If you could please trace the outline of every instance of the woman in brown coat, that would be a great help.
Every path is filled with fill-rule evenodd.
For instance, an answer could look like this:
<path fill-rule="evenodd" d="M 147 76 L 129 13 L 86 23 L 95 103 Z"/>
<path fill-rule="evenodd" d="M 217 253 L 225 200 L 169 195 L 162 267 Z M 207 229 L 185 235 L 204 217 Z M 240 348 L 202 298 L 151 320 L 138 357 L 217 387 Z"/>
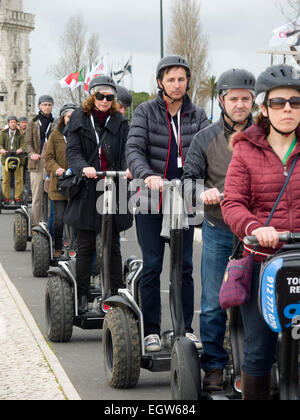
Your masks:
<path fill-rule="evenodd" d="M 72 104 L 65 104 L 60 111 L 60 118 L 56 128 L 51 135 L 47 144 L 46 159 L 46 169 L 50 174 L 50 179 L 49 198 L 53 201 L 54 207 L 54 224 L 53 228 L 54 234 L 54 257 L 57 258 L 61 257 L 62 253 L 62 240 L 63 238 L 64 216 L 67 205 L 67 199 L 57 191 L 57 179 L 68 169 L 68 165 L 66 157 L 66 138 L 64 134 L 64 131 L 73 112 L 76 108 L 76 106 Z"/>

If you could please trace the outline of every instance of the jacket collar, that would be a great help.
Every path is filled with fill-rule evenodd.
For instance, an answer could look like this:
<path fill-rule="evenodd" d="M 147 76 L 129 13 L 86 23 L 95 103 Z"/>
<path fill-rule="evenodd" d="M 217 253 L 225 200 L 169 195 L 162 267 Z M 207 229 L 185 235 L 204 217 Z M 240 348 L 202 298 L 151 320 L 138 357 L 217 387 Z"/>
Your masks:
<path fill-rule="evenodd" d="M 191 112 L 194 111 L 195 107 L 188 95 L 186 93 L 183 99 L 182 108 L 181 114 L 186 114 Z M 160 91 L 157 96 L 156 100 L 160 107 L 166 112 L 168 107 L 167 108 L 167 104 L 163 96 L 163 93 Z"/>
<path fill-rule="evenodd" d="M 267 149 L 270 149 L 271 147 L 267 139 L 265 134 L 264 129 L 256 124 L 254 124 L 245 131 L 237 134 L 233 137 L 233 148 L 239 141 L 246 140 L 254 144 L 259 147 Z M 300 136 L 300 124 L 296 130 L 296 134 L 299 140 Z"/>
<path fill-rule="evenodd" d="M 74 111 L 67 127 L 67 131 L 73 132 L 81 129 L 88 133 L 90 133 L 89 137 L 92 137 L 96 141 L 94 134 L 94 129 L 93 129 L 90 116 L 86 113 L 84 113 L 82 109 L 78 109 Z M 104 127 L 114 135 L 118 132 L 121 122 L 128 120 L 118 112 L 112 115 L 111 115 Z"/>

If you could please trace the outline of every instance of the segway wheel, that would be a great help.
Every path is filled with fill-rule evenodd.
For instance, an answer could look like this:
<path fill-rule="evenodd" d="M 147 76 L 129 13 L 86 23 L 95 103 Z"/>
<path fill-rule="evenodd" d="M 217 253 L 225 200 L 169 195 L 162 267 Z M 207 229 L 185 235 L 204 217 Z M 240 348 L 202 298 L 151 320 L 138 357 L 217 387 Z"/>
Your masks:
<path fill-rule="evenodd" d="M 28 234 L 28 223 L 26 218 L 23 214 L 19 213 L 15 213 L 14 228 L 14 247 L 15 251 L 19 252 L 23 252 L 26 251 L 27 246 Z"/>
<path fill-rule="evenodd" d="M 33 276 L 38 278 L 47 277 L 50 264 L 50 246 L 48 238 L 44 235 L 38 232 L 36 232 L 32 237 L 32 246 L 31 250 L 32 264 L 32 268 Z"/>
<path fill-rule="evenodd" d="M 103 345 L 104 361 L 106 376 L 109 384 L 112 388 L 121 389 L 128 389 L 136 386 L 140 376 L 140 369 L 141 357 L 139 332 L 136 320 L 133 314 L 127 309 L 119 307 L 112 307 L 106 315 L 104 320 L 103 331 Z"/>
<path fill-rule="evenodd" d="M 73 325 L 74 305 L 72 289 L 68 282 L 58 276 L 48 278 L 46 289 L 45 301 L 46 315 L 47 335 L 48 339 L 54 342 L 62 343 L 69 342 L 71 339 L 73 331 Z"/>
<path fill-rule="evenodd" d="M 195 345 L 191 340 L 184 338 L 179 338 L 175 343 L 172 351 L 171 370 L 171 392 L 172 400 L 183 401 L 189 400 L 193 401 L 200 400 L 201 396 L 201 382 L 200 363 L 197 350 Z"/>

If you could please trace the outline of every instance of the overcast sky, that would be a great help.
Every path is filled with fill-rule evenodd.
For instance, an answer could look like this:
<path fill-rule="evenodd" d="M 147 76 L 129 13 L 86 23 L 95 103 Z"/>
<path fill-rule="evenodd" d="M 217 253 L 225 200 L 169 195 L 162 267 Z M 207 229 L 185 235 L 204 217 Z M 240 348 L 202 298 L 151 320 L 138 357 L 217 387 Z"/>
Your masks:
<path fill-rule="evenodd" d="M 36 29 L 31 35 L 31 67 L 30 72 L 35 89 L 38 96 L 53 91 L 53 81 L 47 71 L 51 65 L 58 61 L 59 53 L 58 45 L 59 39 L 70 16 L 80 13 L 86 24 L 90 33 L 95 32 L 99 34 L 102 55 L 108 53 L 112 64 L 125 63 L 132 54 L 133 60 L 133 87 L 135 91 L 153 91 L 156 65 L 160 58 L 160 0 L 79 0 L 52 0 L 47 2 L 34 0 L 23 0 L 25 12 L 36 14 Z M 246 68 L 251 71 L 257 76 L 270 62 L 270 56 L 256 53 L 258 51 L 268 49 L 268 43 L 272 35 L 273 30 L 286 22 L 277 5 L 279 0 L 228 0 L 224 1 L 216 0 L 198 0 L 201 5 L 201 18 L 203 30 L 209 41 L 209 50 L 210 72 L 218 77 L 223 71 L 233 67 Z M 165 39 L 167 38 L 170 19 L 172 0 L 163 0 L 164 12 Z M 130 87 L 130 78 L 126 78 L 125 86 Z"/>

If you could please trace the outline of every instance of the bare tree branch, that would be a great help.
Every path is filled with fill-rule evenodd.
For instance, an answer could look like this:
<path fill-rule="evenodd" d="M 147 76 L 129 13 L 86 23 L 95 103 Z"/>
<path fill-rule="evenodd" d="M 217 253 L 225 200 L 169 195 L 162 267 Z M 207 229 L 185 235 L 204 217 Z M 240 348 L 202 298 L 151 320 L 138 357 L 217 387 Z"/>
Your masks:
<path fill-rule="evenodd" d="M 86 42 L 87 30 L 82 17 L 79 15 L 70 18 L 66 25 L 60 40 L 60 50 L 61 54 L 57 63 L 49 69 L 50 74 L 56 82 L 55 88 L 53 96 L 57 105 L 60 106 L 67 102 L 71 102 L 81 106 L 85 98 L 85 95 L 83 87 L 78 88 L 72 92 L 71 89 L 62 89 L 58 83 L 62 78 L 76 71 L 83 69 L 83 74 L 86 75 L 86 73 L 94 63 L 98 60 L 100 47 L 99 39 L 97 34 L 94 32 Z"/>
<path fill-rule="evenodd" d="M 167 49 L 170 54 L 178 54 L 184 56 L 188 61 L 191 68 L 192 77 L 190 85 L 191 89 L 190 94 L 193 101 L 197 104 L 204 106 L 208 99 L 203 93 L 201 86 L 203 82 L 207 79 L 208 73 L 208 42 L 202 31 L 200 20 L 200 5 L 194 0 L 175 0 L 172 9 L 172 20 L 170 33 L 168 38 Z"/>

